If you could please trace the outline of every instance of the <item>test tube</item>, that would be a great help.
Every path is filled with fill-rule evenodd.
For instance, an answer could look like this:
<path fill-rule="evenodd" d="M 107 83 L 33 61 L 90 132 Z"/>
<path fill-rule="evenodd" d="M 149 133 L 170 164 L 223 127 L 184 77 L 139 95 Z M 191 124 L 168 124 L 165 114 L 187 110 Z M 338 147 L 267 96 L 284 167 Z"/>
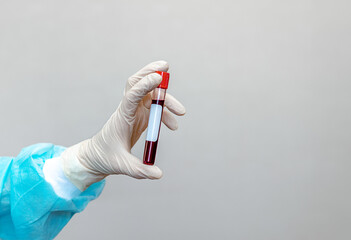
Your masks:
<path fill-rule="evenodd" d="M 158 87 L 152 91 L 152 103 L 150 108 L 150 112 L 147 131 L 145 146 L 144 151 L 143 163 L 149 165 L 154 165 L 155 160 L 158 141 L 160 129 L 163 110 L 166 92 L 168 86 L 169 78 L 170 74 L 166 72 L 155 71 L 162 76 L 162 80 Z"/>

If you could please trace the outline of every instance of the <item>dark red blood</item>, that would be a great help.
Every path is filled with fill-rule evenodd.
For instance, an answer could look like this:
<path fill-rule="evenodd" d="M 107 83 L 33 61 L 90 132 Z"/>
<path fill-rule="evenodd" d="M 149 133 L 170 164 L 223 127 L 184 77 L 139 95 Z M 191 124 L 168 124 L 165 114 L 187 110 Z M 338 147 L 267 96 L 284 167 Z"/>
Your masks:
<path fill-rule="evenodd" d="M 152 103 L 152 104 L 156 104 L 159 105 L 164 106 L 164 101 L 166 100 L 154 100 L 153 98 Z"/>
<path fill-rule="evenodd" d="M 157 145 L 158 144 L 158 140 L 154 142 L 150 141 L 147 141 L 145 142 L 144 155 L 143 163 L 149 165 L 154 165 L 156 155 Z"/>

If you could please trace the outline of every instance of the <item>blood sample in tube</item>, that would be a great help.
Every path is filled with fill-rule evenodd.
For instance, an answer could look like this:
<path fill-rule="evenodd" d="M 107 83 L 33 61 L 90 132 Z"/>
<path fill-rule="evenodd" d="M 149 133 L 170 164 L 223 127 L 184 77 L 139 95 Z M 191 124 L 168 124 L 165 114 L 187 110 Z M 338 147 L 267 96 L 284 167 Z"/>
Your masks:
<path fill-rule="evenodd" d="M 144 152 L 143 163 L 149 165 L 154 165 L 157 150 L 157 146 L 159 137 L 162 116 L 165 98 L 167 88 L 168 88 L 169 77 L 169 73 L 157 71 L 156 73 L 160 74 L 162 77 L 162 81 L 157 88 L 153 90 L 152 95 L 152 103 L 150 108 L 150 112 L 147 131 Z"/>

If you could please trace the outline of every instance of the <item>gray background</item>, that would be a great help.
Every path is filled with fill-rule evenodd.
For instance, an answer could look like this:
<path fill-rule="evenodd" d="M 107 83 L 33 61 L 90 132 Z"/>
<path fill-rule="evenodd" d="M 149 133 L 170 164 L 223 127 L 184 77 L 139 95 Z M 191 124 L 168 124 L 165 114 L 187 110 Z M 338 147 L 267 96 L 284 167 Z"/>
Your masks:
<path fill-rule="evenodd" d="M 16 155 L 22 147 L 39 142 L 48 142 L 69 146 L 95 134 L 118 106 L 127 77 L 149 62 L 164 59 L 170 63 L 171 82 L 169 91 L 187 106 L 187 115 L 179 120 L 180 129 L 174 133 L 163 127 L 161 134 L 157 163 L 164 170 L 164 178 L 159 181 L 139 181 L 123 176 L 109 177 L 102 195 L 83 212 L 75 216 L 56 239 L 276 239 L 351 239 L 351 163 L 350 90 L 351 34 L 350 1 L 267 0 L 229 1 L 130 1 L 44 0 L 24 1 L 0 1 L 0 155 Z M 142 156 L 144 136 L 134 149 L 135 155 Z"/>

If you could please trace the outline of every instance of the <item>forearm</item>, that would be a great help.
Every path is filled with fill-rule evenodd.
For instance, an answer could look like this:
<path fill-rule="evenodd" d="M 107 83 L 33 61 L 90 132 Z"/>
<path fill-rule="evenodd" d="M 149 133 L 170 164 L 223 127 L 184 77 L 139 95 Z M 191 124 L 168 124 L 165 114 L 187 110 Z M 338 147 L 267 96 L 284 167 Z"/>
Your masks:
<path fill-rule="evenodd" d="M 67 181 L 60 171 L 51 171 L 53 167 L 59 167 L 58 162 L 56 160 L 66 148 L 49 144 L 36 144 L 22 150 L 20 154 L 15 158 L 0 158 L 0 164 L 1 168 L 0 175 L 0 239 L 53 239 L 67 223 L 74 214 L 83 210 L 91 200 L 95 199 L 101 192 L 104 185 L 104 181 L 94 184 L 84 192 L 77 191 L 72 184 Z M 71 187 L 69 191 L 60 191 L 56 184 L 55 191 L 51 184 L 56 177 L 55 183 L 60 182 L 66 184 Z"/>

